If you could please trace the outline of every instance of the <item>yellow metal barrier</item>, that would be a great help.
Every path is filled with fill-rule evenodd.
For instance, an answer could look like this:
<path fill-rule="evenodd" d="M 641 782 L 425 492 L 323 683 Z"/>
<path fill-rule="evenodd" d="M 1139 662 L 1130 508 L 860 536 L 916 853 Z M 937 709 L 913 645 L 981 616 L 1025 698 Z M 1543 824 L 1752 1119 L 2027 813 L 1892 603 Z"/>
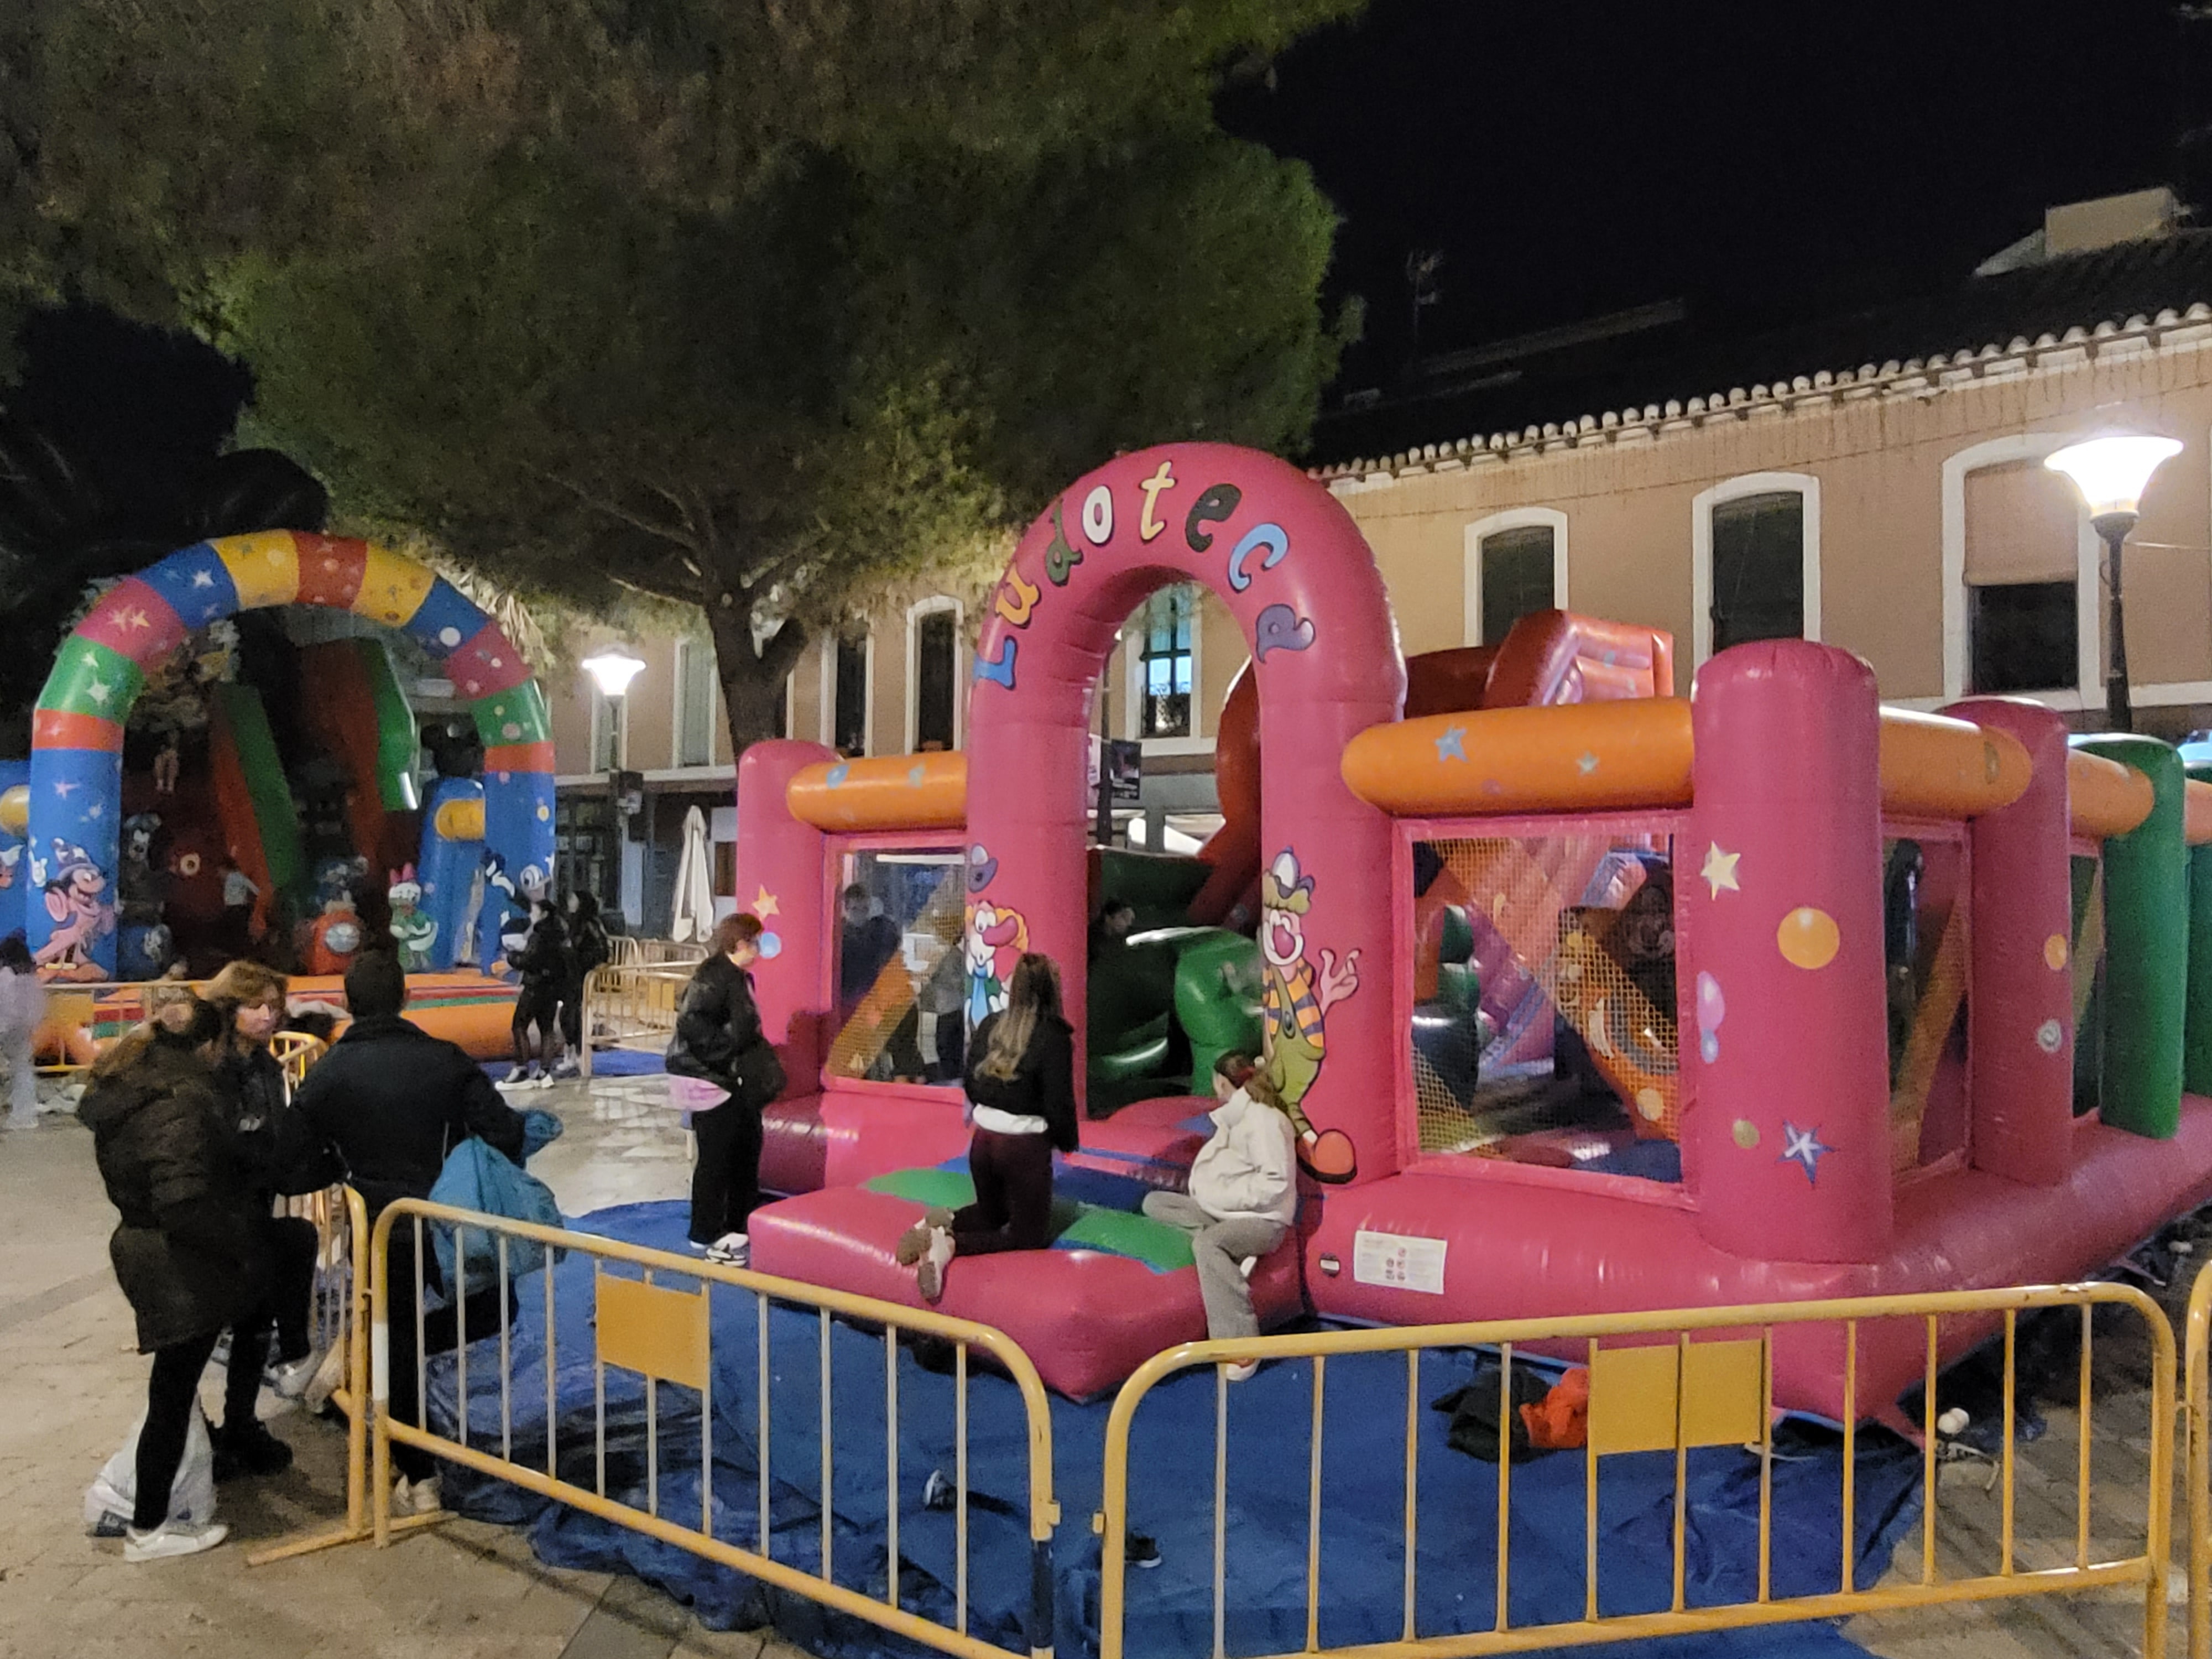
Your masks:
<path fill-rule="evenodd" d="M 307 1069 L 327 1051 L 329 1045 L 321 1039 L 304 1033 L 281 1031 L 275 1034 L 270 1043 L 270 1052 L 283 1071 L 288 1098 L 297 1089 Z"/>
<path fill-rule="evenodd" d="M 1100 1609 L 1101 1659 L 1124 1655 L 1131 1426 L 1139 1405 L 1162 1380 L 1189 1368 L 1216 1366 L 1216 1443 L 1213 1467 L 1213 1646 L 1216 1659 L 1225 1651 L 1229 1364 L 1243 1361 L 1312 1361 L 1304 1654 L 1333 1652 L 1320 1642 L 1323 1401 L 1328 1362 L 1348 1355 L 1406 1355 L 1403 1579 L 1392 1595 L 1390 1616 L 1403 1618 L 1400 1638 L 1357 1649 L 1363 1656 L 1419 1655 L 1426 1659 L 1529 1650 L 2122 1585 L 2142 1586 L 2145 1659 L 2164 1655 L 2173 1443 L 2175 1355 L 2172 1329 L 2157 1304 L 2132 1286 L 2101 1283 L 1580 1317 L 1336 1332 L 1187 1344 L 1152 1358 L 1125 1383 L 1111 1407 L 1104 1445 Z M 1416 1621 L 1419 1355 L 1432 1349 L 1496 1346 L 1501 1354 L 1494 1606 L 1487 1630 L 1423 1632 Z M 1510 1622 L 1512 1352 L 1536 1345 L 1577 1352 L 1590 1366 L 1583 1608 L 1581 1619 L 1522 1626 Z M 1845 1376 L 1838 1589 L 1825 1594 L 1775 1596 L 1771 1580 L 1773 1353 L 1778 1328 L 1837 1326 Z M 1855 1578 L 1856 1416 L 1887 1403 L 1856 1398 L 1861 1325 L 1902 1318 L 1925 1323 L 1923 1547 L 1917 1576 L 1860 1590 Z M 2002 1524 L 1996 1571 L 1947 1577 L 1937 1567 L 1937 1321 L 1964 1317 L 2002 1322 L 2004 1367 Z M 2081 1431 L 2071 1565 L 2021 1568 L 2015 1526 L 2015 1326 L 2021 1312 L 2076 1307 L 2081 1315 Z M 2100 1304 L 2129 1308 L 2142 1319 L 2152 1347 L 2148 1498 L 2138 1552 L 2097 1560 L 2091 1551 L 2091 1314 Z M 1601 1463 L 1614 1454 L 1673 1451 L 1672 1604 L 1662 1612 L 1600 1613 L 1598 1498 Z M 1760 1497 L 1756 1600 L 1694 1607 L 1686 1601 L 1686 1454 L 1693 1447 L 1740 1444 L 1757 1450 Z M 2192 1401 L 2203 1402 L 2207 1281 L 2200 1281 L 2191 1309 Z M 2203 1437 L 2192 1443 L 2192 1524 L 2206 1505 Z M 2198 1525 L 2191 1571 L 2200 1589 L 2209 1554 Z M 2115 1507 L 2108 1492 L 2097 1505 L 2107 1528 Z"/>
<path fill-rule="evenodd" d="M 611 963 L 594 969 L 586 981 L 582 1053 L 577 1057 L 582 1076 L 593 1075 L 593 1055 L 596 1047 L 660 1049 L 673 1033 L 677 1004 L 694 968 L 678 963 L 617 965 Z"/>
<path fill-rule="evenodd" d="M 2185 1333 L 2185 1394 L 2187 1431 L 2186 1468 L 2188 1533 L 2185 1569 L 2189 1582 L 2188 1635 L 2190 1659 L 2212 1659 L 2212 1263 L 2197 1275 L 2187 1304 Z"/>
<path fill-rule="evenodd" d="M 389 1504 L 392 1446 L 410 1446 L 551 1498 L 963 1659 L 1000 1659 L 1009 1650 L 969 1633 L 968 1403 L 971 1349 L 988 1356 L 1010 1375 L 1025 1405 L 1029 1468 L 1028 1522 L 1033 1557 L 1030 1652 L 1048 1659 L 1052 1649 L 1050 1540 L 1060 1514 L 1054 1495 L 1051 1422 L 1045 1389 L 1030 1358 L 1003 1333 L 976 1323 L 609 1239 L 404 1200 L 379 1217 L 371 1251 L 374 1413 L 371 1485 L 374 1533 L 381 1546 L 394 1528 Z M 396 1226 L 411 1230 L 417 1401 L 428 1395 L 422 1313 L 426 1225 L 453 1227 L 457 1249 L 469 1232 L 489 1234 L 498 1254 L 498 1446 L 471 1443 L 470 1346 L 494 1334 L 468 1328 L 466 1296 L 457 1296 L 456 1439 L 391 1417 L 392 1235 Z M 687 1522 L 660 1512 L 659 1385 L 665 1382 L 710 1395 L 715 1355 L 709 1298 L 717 1284 L 754 1297 L 758 1332 L 756 1492 L 759 1548 L 747 1549 L 713 1535 L 714 1476 L 712 1400 L 701 1402 L 701 1514 Z M 562 1475 L 555 1378 L 559 1366 L 553 1270 L 544 1269 L 546 1437 L 542 1466 L 514 1460 L 511 1329 L 515 1302 L 508 1250 L 522 1243 L 560 1249 L 592 1261 L 595 1304 L 592 1326 L 597 1384 L 592 1485 Z M 955 1569 L 953 1623 L 947 1626 L 901 1605 L 898 1364 L 901 1336 L 938 1338 L 955 1350 Z M 885 1590 L 878 1598 L 834 1581 L 832 1320 L 842 1318 L 880 1334 L 884 1393 Z M 812 1310 L 820 1322 L 820 1571 L 774 1558 L 771 1525 L 769 1311 L 773 1304 Z M 606 1371 L 611 1366 L 644 1377 L 648 1480 L 645 1508 L 609 1496 L 606 1488 Z M 640 1270 L 635 1277 L 608 1271 L 616 1265 Z"/>
<path fill-rule="evenodd" d="M 617 966 L 657 966 L 670 965 L 695 966 L 705 958 L 707 949 L 705 944 L 611 934 L 609 965 Z"/>

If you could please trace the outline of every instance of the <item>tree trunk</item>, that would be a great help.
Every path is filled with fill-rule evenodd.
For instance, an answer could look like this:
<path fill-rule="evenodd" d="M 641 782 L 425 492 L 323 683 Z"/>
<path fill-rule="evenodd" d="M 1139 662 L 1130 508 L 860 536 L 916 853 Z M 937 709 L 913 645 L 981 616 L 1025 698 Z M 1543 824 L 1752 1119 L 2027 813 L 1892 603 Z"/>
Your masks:
<path fill-rule="evenodd" d="M 784 736 L 784 695 L 788 678 L 806 642 L 805 630 L 787 618 L 763 642 L 756 647 L 750 611 L 737 596 L 724 594 L 707 605 L 719 678 L 725 699 L 732 755 L 740 757 L 752 742 Z"/>

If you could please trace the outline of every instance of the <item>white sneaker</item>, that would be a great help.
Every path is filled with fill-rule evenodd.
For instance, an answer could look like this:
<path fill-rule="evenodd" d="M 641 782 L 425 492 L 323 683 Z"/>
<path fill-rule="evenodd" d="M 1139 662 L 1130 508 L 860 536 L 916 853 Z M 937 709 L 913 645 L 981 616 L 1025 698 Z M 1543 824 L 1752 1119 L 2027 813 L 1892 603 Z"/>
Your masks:
<path fill-rule="evenodd" d="M 749 1237 L 741 1231 L 725 1234 L 705 1249 L 705 1258 L 711 1262 L 743 1267 L 748 1267 L 750 1257 Z"/>
<path fill-rule="evenodd" d="M 1260 1364 L 1256 1360 L 1231 1364 L 1225 1367 L 1225 1374 L 1228 1381 L 1232 1383 L 1240 1383 L 1250 1380 L 1256 1373 Z"/>
<path fill-rule="evenodd" d="M 441 1478 L 434 1474 L 412 1482 L 404 1476 L 397 1480 L 393 1487 L 392 1510 L 395 1515 L 426 1515 L 436 1512 L 442 1508 Z"/>
<path fill-rule="evenodd" d="M 1258 1258 L 1255 1256 L 1249 1256 L 1241 1259 L 1239 1264 L 1239 1271 L 1243 1278 L 1249 1281 L 1257 1264 Z"/>
<path fill-rule="evenodd" d="M 173 1519 L 150 1531 L 142 1532 L 133 1527 L 126 1530 L 123 1553 L 125 1562 L 138 1564 L 198 1554 L 216 1547 L 228 1537 L 228 1527 L 219 1522 L 194 1523 Z"/>
<path fill-rule="evenodd" d="M 532 1086 L 538 1090 L 544 1091 L 552 1089 L 555 1085 L 556 1079 L 550 1071 L 542 1073 L 534 1079 Z"/>
<path fill-rule="evenodd" d="M 302 1402 L 305 1408 L 311 1413 L 319 1413 L 329 1402 L 332 1395 L 344 1382 L 348 1352 L 343 1343 L 335 1345 L 319 1358 L 318 1368 L 304 1390 Z"/>
<path fill-rule="evenodd" d="M 297 1361 L 274 1365 L 270 1371 L 270 1386 L 280 1398 L 296 1401 L 306 1396 L 324 1364 L 324 1354 L 311 1352 Z"/>
<path fill-rule="evenodd" d="M 945 1271 L 955 1253 L 956 1246 L 952 1234 L 944 1228 L 933 1228 L 930 1234 L 927 1247 L 917 1266 L 917 1286 L 925 1301 L 934 1304 L 943 1294 Z"/>

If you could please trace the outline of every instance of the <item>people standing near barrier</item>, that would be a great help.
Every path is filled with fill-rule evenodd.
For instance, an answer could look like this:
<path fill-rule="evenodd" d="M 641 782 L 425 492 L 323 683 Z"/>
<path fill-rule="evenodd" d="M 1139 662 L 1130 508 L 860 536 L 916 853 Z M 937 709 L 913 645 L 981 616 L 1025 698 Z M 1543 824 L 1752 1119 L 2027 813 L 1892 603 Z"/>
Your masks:
<path fill-rule="evenodd" d="M 580 891 L 571 894 L 568 902 L 569 974 L 562 991 L 561 1024 L 567 1052 L 554 1075 L 571 1077 L 579 1075 L 586 1037 L 583 1020 L 586 983 L 591 974 L 609 961 L 612 953 L 611 943 L 601 917 L 599 900 L 590 892 Z"/>
<path fill-rule="evenodd" d="M 709 953 L 688 981 L 678 1000 L 674 1032 L 665 1056 L 672 1103 L 689 1113 L 698 1146 L 691 1191 L 689 1237 L 712 1261 L 743 1267 L 749 1262 L 748 1217 L 759 1202 L 758 1172 L 763 1136 L 762 1111 L 781 1093 L 786 1078 L 764 1032 L 748 969 L 758 957 L 763 925 L 757 916 L 740 913 L 719 922 L 709 942 Z"/>
<path fill-rule="evenodd" d="M 1060 971 L 1049 957 L 1029 951 L 1015 967 L 1006 1009 L 987 1016 L 972 1034 L 964 1081 L 973 1130 L 969 1160 L 976 1200 L 956 1212 L 933 1208 L 898 1242 L 897 1260 L 916 1267 L 918 1288 L 933 1304 L 941 1297 L 946 1267 L 953 1256 L 1048 1248 L 1052 1239 L 1053 1152 L 1078 1151 L 1079 1135 L 1073 1081 L 1073 1030 L 1063 1014 Z"/>
<path fill-rule="evenodd" d="M 436 1182 L 449 1148 L 474 1135 L 520 1164 L 524 1154 L 525 1121 L 501 1099 L 481 1068 L 460 1048 L 422 1031 L 401 1016 L 407 997 L 406 976 L 395 954 L 378 951 L 362 954 L 345 975 L 345 994 L 354 1023 L 305 1076 L 292 1105 L 318 1143 L 335 1152 L 363 1200 L 372 1227 L 386 1206 L 402 1199 L 424 1199 Z M 415 1227 L 393 1229 L 388 1255 L 389 1407 L 393 1420 L 420 1426 Z M 462 1321 L 481 1334 L 497 1330 L 505 1312 L 494 1290 L 424 1314 L 422 1352 L 438 1353 L 454 1348 Z M 392 1456 L 402 1479 L 398 1501 L 417 1513 L 429 1513 L 441 1504 L 436 1460 L 416 1448 L 394 1443 Z M 419 1262 L 419 1282 L 432 1295 L 444 1291 L 434 1250 Z"/>
<path fill-rule="evenodd" d="M 319 1235 L 311 1220 L 275 1214 L 277 1194 L 303 1184 L 329 1185 L 337 1170 L 323 1159 L 311 1173 L 301 1168 L 307 1148 L 304 1127 L 293 1122 L 283 1069 L 269 1048 L 285 1012 L 289 987 L 283 976 L 257 963 L 238 960 L 223 968 L 204 994 L 224 1023 L 216 1072 L 218 1098 L 228 1119 L 243 1165 L 261 1203 L 260 1225 L 270 1273 L 267 1297 L 233 1327 L 222 1423 L 214 1437 L 216 1478 L 279 1473 L 292 1463 L 291 1449 L 257 1421 L 256 1407 L 274 1331 L 275 1387 L 284 1399 L 300 1398 L 318 1368 L 309 1328 Z"/>
<path fill-rule="evenodd" d="M 155 1356 L 135 1457 L 133 1513 L 124 1546 L 125 1560 L 141 1562 L 197 1553 L 222 1542 L 227 1527 L 169 1518 L 170 1497 L 198 1401 L 198 1385 L 222 1330 L 259 1300 L 267 1277 L 256 1197 L 217 1095 L 213 1069 L 222 1032 L 222 1018 L 210 1005 L 189 995 L 165 1006 L 154 1020 L 125 1035 L 96 1064 L 78 1116 L 94 1133 L 97 1167 L 121 1220 L 110 1242 L 111 1261 L 136 1319 L 139 1349 Z"/>
<path fill-rule="evenodd" d="M 510 1030 L 515 1059 L 502 1087 L 552 1086 L 554 1064 L 560 1044 L 559 1009 L 573 970 L 566 927 L 553 903 L 542 897 L 532 901 L 526 941 L 509 959 L 521 977 Z M 536 1034 L 536 1051 L 532 1050 L 532 1032 Z"/>
<path fill-rule="evenodd" d="M 34 1127 L 38 1115 L 35 1054 L 37 1033 L 45 1016 L 46 995 L 22 932 L 19 929 L 0 939 L 0 1054 L 4 1054 L 9 1080 L 9 1128 Z"/>
<path fill-rule="evenodd" d="M 1184 1194 L 1157 1190 L 1146 1195 L 1142 1208 L 1146 1217 L 1193 1232 L 1192 1249 L 1211 1340 L 1256 1337 L 1260 1330 L 1250 1298 L 1249 1277 L 1256 1261 L 1282 1244 L 1296 1213 L 1296 1131 L 1250 1056 L 1231 1052 L 1216 1059 L 1212 1081 L 1218 1104 L 1211 1115 L 1214 1130 L 1193 1162 Z M 1256 1362 L 1242 1362 L 1227 1368 L 1231 1382 L 1246 1381 L 1256 1371 Z"/>

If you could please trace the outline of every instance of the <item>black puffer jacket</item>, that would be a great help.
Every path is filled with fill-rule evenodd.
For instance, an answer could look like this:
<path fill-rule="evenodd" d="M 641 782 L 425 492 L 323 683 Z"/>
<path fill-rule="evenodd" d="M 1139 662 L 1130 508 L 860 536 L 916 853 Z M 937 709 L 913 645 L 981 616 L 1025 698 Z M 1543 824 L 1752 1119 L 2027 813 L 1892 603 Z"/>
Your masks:
<path fill-rule="evenodd" d="M 702 963 L 680 994 L 673 1036 L 665 1054 L 666 1069 L 677 1074 L 708 1079 L 738 1095 L 744 1093 L 738 1073 L 739 1059 L 763 1042 L 763 1024 L 753 996 L 750 976 L 724 955 L 715 954 Z"/>
<path fill-rule="evenodd" d="M 149 1352 L 221 1330 L 258 1303 L 265 1271 L 259 1243 L 266 1201 L 258 1198 L 207 1067 L 189 1052 L 158 1044 L 118 1073 L 95 1080 L 80 1108 L 79 1117 L 94 1133 L 97 1163 L 108 1194 L 122 1217 L 109 1249 L 117 1279 L 135 1314 L 141 1352 Z"/>
<path fill-rule="evenodd" d="M 987 1075 L 980 1069 L 1002 1013 L 991 1013 L 977 1026 L 968 1046 L 964 1084 L 969 1102 L 1014 1115 L 1041 1118 L 1054 1147 L 1066 1154 L 1079 1151 L 1079 1128 L 1073 1082 L 1073 1029 L 1063 1018 L 1040 1017 L 1011 1081 Z"/>

